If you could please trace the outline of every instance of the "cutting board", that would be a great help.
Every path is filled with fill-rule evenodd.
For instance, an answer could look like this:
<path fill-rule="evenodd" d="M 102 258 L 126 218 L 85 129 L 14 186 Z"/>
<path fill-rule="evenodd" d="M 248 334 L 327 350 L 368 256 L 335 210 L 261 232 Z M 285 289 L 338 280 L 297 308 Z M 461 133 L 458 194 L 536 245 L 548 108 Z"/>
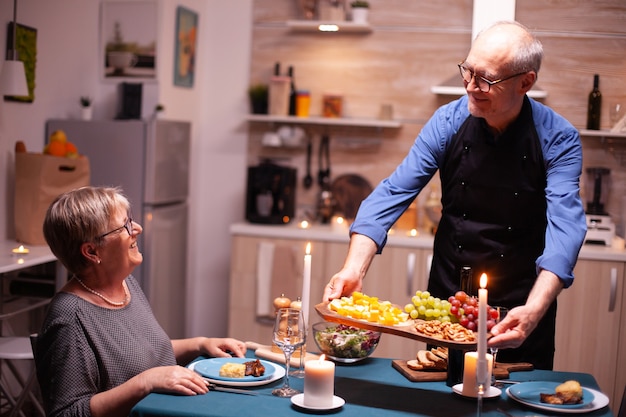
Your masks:
<path fill-rule="evenodd" d="M 409 380 L 413 382 L 442 381 L 446 381 L 447 377 L 447 371 L 418 371 L 408 368 L 406 360 L 392 360 L 392 367 L 398 371 Z M 521 371 L 528 371 L 533 370 L 533 365 L 529 363 L 497 363 L 494 372 L 496 379 L 509 379 L 510 372 Z"/>
<path fill-rule="evenodd" d="M 338 323 L 379 332 L 391 334 L 424 342 L 433 345 L 451 348 L 455 348 L 465 350 L 471 350 L 476 348 L 476 342 L 458 342 L 430 337 L 424 334 L 417 332 L 414 320 L 409 320 L 404 324 L 392 326 L 375 323 L 340 315 L 334 311 L 329 309 L 328 304 L 321 303 L 315 306 L 317 313 L 327 321 Z"/>
<path fill-rule="evenodd" d="M 249 341 L 245 342 L 247 348 L 254 351 L 256 357 L 274 362 L 276 363 L 283 364 L 285 363 L 285 355 L 281 352 L 276 352 L 272 351 L 272 347 L 268 345 L 262 345 L 258 343 Z M 290 366 L 294 367 L 298 367 L 300 363 L 300 358 L 293 356 L 290 361 Z M 305 362 L 309 360 L 315 359 L 319 359 L 318 355 L 306 352 L 304 360 Z"/>

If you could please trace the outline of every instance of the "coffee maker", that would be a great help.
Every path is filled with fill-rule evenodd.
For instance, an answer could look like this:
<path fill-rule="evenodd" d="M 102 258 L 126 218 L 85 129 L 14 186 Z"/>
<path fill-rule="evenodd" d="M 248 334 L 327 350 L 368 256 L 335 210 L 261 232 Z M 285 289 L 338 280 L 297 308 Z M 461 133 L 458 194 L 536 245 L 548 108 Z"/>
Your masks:
<path fill-rule="evenodd" d="M 615 233 L 615 225 L 612 221 L 610 216 L 605 210 L 605 206 L 610 186 L 610 169 L 602 167 L 590 167 L 586 169 L 587 177 L 587 190 L 593 190 L 590 202 L 588 197 L 586 214 L 587 224 L 587 233 L 585 239 L 585 243 L 611 246 Z"/>
<path fill-rule="evenodd" d="M 248 168 L 246 207 L 246 219 L 251 223 L 274 224 L 286 224 L 293 220 L 295 213 L 296 169 L 277 165 L 268 160 L 258 165 Z"/>

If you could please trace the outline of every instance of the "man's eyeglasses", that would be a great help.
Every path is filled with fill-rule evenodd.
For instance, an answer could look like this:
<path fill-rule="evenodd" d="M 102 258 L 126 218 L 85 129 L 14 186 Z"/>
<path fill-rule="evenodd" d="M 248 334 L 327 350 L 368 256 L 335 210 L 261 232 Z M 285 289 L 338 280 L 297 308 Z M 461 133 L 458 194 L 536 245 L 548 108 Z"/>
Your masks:
<path fill-rule="evenodd" d="M 119 231 L 124 228 L 128 232 L 129 236 L 133 236 L 133 224 L 132 226 L 133 221 L 129 214 L 127 221 L 121 226 L 104 234 L 97 236 L 97 239 L 101 239 L 109 235 Z"/>
<path fill-rule="evenodd" d="M 462 79 L 468 84 L 474 79 L 476 84 L 481 92 L 486 93 L 490 91 L 491 86 L 505 81 L 524 74 L 529 71 L 521 72 L 501 79 L 495 80 L 490 80 L 476 74 L 461 63 L 458 65 Z"/>

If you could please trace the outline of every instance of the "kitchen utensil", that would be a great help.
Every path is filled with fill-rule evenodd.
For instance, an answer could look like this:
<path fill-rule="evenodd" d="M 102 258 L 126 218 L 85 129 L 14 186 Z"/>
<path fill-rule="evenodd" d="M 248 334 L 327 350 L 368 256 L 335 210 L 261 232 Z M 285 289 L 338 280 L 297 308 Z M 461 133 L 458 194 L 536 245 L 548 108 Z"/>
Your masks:
<path fill-rule="evenodd" d="M 304 189 L 310 189 L 313 183 L 313 178 L 311 174 L 311 169 L 312 147 L 312 141 L 310 137 L 307 138 L 306 169 L 306 174 L 303 181 Z"/>
<path fill-rule="evenodd" d="M 333 180 L 330 188 L 335 204 L 335 212 L 349 220 L 353 220 L 363 199 L 364 199 L 372 192 L 373 188 L 367 179 L 357 174 L 345 174 L 338 177 Z"/>
<path fill-rule="evenodd" d="M 209 390 L 224 392 L 234 393 L 248 395 L 258 395 L 258 393 L 259 392 L 242 389 L 232 388 L 219 386 L 215 384 L 211 383 L 209 383 Z"/>
<path fill-rule="evenodd" d="M 330 186 L 330 162 L 329 143 L 330 139 L 328 135 L 322 135 L 320 142 L 319 152 L 318 157 L 318 164 L 319 168 L 318 173 L 318 183 L 323 190 L 328 190 Z"/>

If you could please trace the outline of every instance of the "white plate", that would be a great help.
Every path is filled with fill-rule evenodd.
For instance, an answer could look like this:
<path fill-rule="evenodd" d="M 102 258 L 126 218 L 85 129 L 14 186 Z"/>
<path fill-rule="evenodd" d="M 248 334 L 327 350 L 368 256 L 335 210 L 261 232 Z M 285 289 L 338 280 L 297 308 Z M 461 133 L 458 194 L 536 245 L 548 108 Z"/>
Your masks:
<path fill-rule="evenodd" d="M 345 404 L 345 400 L 342 398 L 337 396 L 333 396 L 333 404 L 328 407 L 324 407 L 308 406 L 304 404 L 304 394 L 302 393 L 291 397 L 291 402 L 295 405 L 302 408 L 312 410 L 331 410 L 336 409 L 341 407 Z"/>
<path fill-rule="evenodd" d="M 267 361 L 261 360 L 261 363 L 268 368 L 268 365 L 274 368 L 274 371 L 271 376 L 265 379 L 260 380 L 244 381 L 227 380 L 215 379 L 204 377 L 207 381 L 220 385 L 237 387 L 238 386 L 242 387 L 251 386 L 258 386 L 268 384 L 280 379 L 284 377 L 285 373 L 285 370 L 282 366 L 278 366 Z M 191 363 L 187 367 L 192 370 L 195 370 L 195 366 L 199 361 Z M 236 358 L 218 358 L 221 359 L 227 359 L 232 360 Z M 252 360 L 248 358 L 247 360 Z"/>
<path fill-rule="evenodd" d="M 554 388 L 561 383 L 555 382 L 544 382 L 540 385 L 536 382 L 524 382 L 507 388 L 506 393 L 512 399 L 520 403 L 536 409 L 553 412 L 573 414 L 586 413 L 594 411 L 605 407 L 609 404 L 609 400 L 607 396 L 601 392 L 590 388 L 582 388 L 593 396 L 593 400 L 589 402 L 577 405 L 554 405 L 540 402 L 539 392 L 536 392 L 536 400 L 528 400 L 528 392 L 534 392 L 538 389 L 546 393 L 554 392 Z"/>
<path fill-rule="evenodd" d="M 501 391 L 498 387 L 490 386 L 488 391 L 487 391 L 483 397 L 484 398 L 492 398 L 497 397 L 501 395 Z M 464 384 L 460 383 L 455 385 L 452 388 L 455 393 L 464 397 L 469 398 L 477 398 L 477 396 L 470 396 L 463 394 L 463 385 Z"/>

